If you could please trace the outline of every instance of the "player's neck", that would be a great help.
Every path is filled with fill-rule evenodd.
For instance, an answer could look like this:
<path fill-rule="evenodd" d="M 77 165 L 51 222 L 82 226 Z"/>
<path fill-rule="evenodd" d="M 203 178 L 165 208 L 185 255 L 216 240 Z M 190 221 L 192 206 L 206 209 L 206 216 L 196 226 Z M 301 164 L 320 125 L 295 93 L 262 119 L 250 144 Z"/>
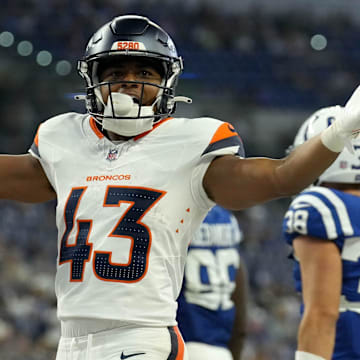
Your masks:
<path fill-rule="evenodd" d="M 109 140 L 114 141 L 126 141 L 134 137 L 128 137 L 117 134 L 109 131 L 103 130 L 104 134 Z"/>
<path fill-rule="evenodd" d="M 348 189 L 350 190 L 345 190 L 344 192 L 357 196 L 359 196 L 360 198 L 360 190 L 356 189 Z"/>
<path fill-rule="evenodd" d="M 113 141 L 126 141 L 132 138 L 134 137 L 128 137 L 120 135 L 110 131 L 108 131 L 102 128 L 102 126 L 97 122 L 95 122 L 96 127 L 97 127 L 102 134 L 110 140 Z"/>

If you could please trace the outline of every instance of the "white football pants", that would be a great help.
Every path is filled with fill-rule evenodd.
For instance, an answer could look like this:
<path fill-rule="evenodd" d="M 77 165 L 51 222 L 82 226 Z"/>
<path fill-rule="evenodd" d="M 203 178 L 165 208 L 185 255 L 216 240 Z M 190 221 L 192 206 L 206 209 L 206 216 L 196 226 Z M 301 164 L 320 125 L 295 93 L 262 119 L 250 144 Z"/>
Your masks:
<path fill-rule="evenodd" d="M 229 350 L 225 348 L 202 343 L 194 342 L 187 342 L 186 345 L 188 357 L 188 360 L 233 360 L 232 354 Z"/>
<path fill-rule="evenodd" d="M 73 337 L 69 337 L 62 335 L 59 342 L 56 360 L 123 360 L 127 359 L 132 360 L 188 360 L 183 340 L 177 327 L 138 327 L 127 325 L 121 327 L 80 336 Z"/>

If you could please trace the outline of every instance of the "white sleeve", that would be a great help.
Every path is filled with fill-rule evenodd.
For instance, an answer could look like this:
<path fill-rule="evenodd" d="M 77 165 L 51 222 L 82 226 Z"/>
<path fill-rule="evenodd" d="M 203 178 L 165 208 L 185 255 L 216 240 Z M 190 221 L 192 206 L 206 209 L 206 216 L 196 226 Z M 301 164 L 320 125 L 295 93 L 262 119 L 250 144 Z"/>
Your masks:
<path fill-rule="evenodd" d="M 56 192 L 56 184 L 54 170 L 52 164 L 53 150 L 50 144 L 43 140 L 43 127 L 40 125 L 38 129 L 33 142 L 31 146 L 28 151 L 32 156 L 38 159 L 50 183 Z"/>
<path fill-rule="evenodd" d="M 243 144 L 241 139 L 230 123 L 219 122 L 219 126 L 215 130 L 202 153 L 197 164 L 194 168 L 191 179 L 191 189 L 193 198 L 201 208 L 208 209 L 215 205 L 215 204 L 208 196 L 203 186 L 203 178 L 211 162 L 217 157 L 225 155 L 235 155 L 243 158 L 245 155 Z"/>

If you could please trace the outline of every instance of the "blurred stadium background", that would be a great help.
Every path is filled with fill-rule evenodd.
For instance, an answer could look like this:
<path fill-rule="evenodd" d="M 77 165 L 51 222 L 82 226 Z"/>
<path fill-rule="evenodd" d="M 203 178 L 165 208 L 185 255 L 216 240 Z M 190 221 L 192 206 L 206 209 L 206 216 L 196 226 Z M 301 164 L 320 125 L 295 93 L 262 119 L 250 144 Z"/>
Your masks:
<path fill-rule="evenodd" d="M 343 104 L 360 81 L 360 12 L 355 11 L 358 7 L 358 0 L 299 0 L 270 2 L 266 0 L 77 0 L 1 0 L 0 27 L 0 101 L 1 117 L 0 152 L 16 154 L 26 152 L 32 142 L 37 126 L 48 117 L 67 111 L 84 111 L 84 105 L 73 100 L 74 94 L 83 92 L 83 84 L 76 72 L 76 60 L 82 56 L 87 39 L 101 25 L 116 15 L 131 13 L 146 15 L 164 27 L 172 36 L 185 63 L 185 70 L 177 93 L 193 97 L 193 106 L 179 105 L 178 115 L 193 116 L 207 115 L 231 122 L 242 136 L 248 156 L 283 156 L 301 122 L 317 108 L 334 104 Z M 53 360 L 59 334 L 53 285 L 56 261 L 56 234 L 53 202 L 33 206 L 4 201 L 0 201 L 0 358 L 6 360 Z M 291 265 L 287 258 L 288 250 L 280 236 L 281 220 L 290 199 L 283 199 L 236 213 L 244 232 L 243 255 L 248 267 L 251 296 L 248 317 L 248 334 L 243 360 L 289 360 L 296 345 L 296 331 L 298 323 L 298 299 L 292 288 Z"/>

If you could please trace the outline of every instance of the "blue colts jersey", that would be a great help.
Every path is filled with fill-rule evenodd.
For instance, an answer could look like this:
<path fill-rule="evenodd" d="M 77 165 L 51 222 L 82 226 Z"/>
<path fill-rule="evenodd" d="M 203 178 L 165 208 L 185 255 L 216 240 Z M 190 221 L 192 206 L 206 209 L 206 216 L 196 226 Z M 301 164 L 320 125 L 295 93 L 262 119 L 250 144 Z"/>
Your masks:
<path fill-rule="evenodd" d="M 291 246 L 294 239 L 300 235 L 308 235 L 334 242 L 338 248 L 341 255 L 343 275 L 340 308 L 340 315 L 337 325 L 336 340 L 333 359 L 340 360 L 351 360 L 360 359 L 360 344 L 359 340 L 360 328 L 360 197 L 332 189 L 321 187 L 313 187 L 299 194 L 292 202 L 283 222 L 283 232 L 287 241 Z M 296 291 L 302 292 L 300 268 L 299 264 L 294 258 L 294 274 Z"/>
<path fill-rule="evenodd" d="M 191 242 L 186 263 L 184 281 L 181 293 L 178 300 L 179 305 L 177 319 L 181 332 L 186 342 L 193 341 L 205 343 L 216 346 L 227 347 L 231 336 L 235 313 L 234 303 L 230 300 L 235 287 L 236 272 L 240 265 L 239 245 L 242 235 L 236 218 L 228 211 L 216 205 L 209 213 Z"/>

